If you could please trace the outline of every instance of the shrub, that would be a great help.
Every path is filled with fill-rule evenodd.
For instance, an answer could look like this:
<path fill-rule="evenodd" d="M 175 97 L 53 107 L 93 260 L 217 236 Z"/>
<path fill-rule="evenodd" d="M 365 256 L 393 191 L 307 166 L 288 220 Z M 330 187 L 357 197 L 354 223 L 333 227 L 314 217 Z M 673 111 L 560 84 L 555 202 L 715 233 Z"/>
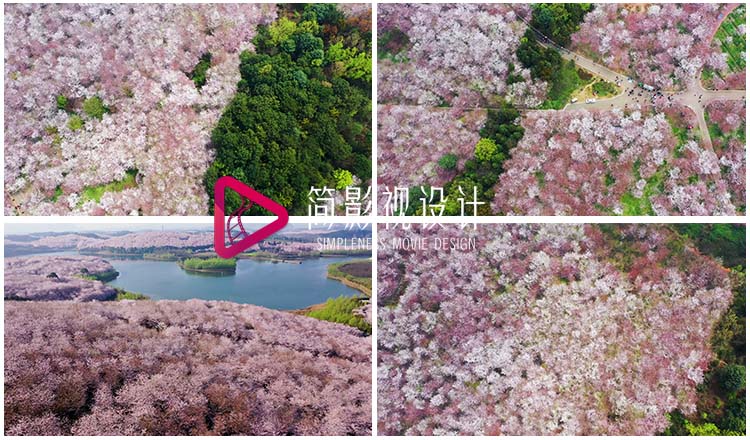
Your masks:
<path fill-rule="evenodd" d="M 338 191 L 344 189 L 353 184 L 353 176 L 351 172 L 347 170 L 343 169 L 337 169 L 333 171 L 333 175 L 335 182 L 335 187 Z"/>
<path fill-rule="evenodd" d="M 452 170 L 456 168 L 458 159 L 457 154 L 449 153 L 444 155 L 439 159 L 438 164 L 440 167 L 446 170 Z"/>
<path fill-rule="evenodd" d="M 82 118 L 75 114 L 70 117 L 70 118 L 68 122 L 68 128 L 72 130 L 72 131 L 76 131 L 80 129 L 84 126 L 84 122 Z"/>
<path fill-rule="evenodd" d="M 732 364 L 724 367 L 718 371 L 718 375 L 721 386 L 727 391 L 732 392 L 739 391 L 745 387 L 745 373 L 746 371 L 744 366 Z"/>
<path fill-rule="evenodd" d="M 206 74 L 208 70 L 211 66 L 212 57 L 211 53 L 204 53 L 189 76 L 189 78 L 193 80 L 194 83 L 199 90 L 205 85 L 206 81 Z"/>
<path fill-rule="evenodd" d="M 104 105 L 102 100 L 97 96 L 93 96 L 93 97 L 86 99 L 83 104 L 83 111 L 89 116 L 101 120 L 104 114 L 109 112 L 109 109 Z"/>
<path fill-rule="evenodd" d="M 90 272 L 84 268 L 81 272 L 80 278 L 104 282 L 108 282 L 114 280 L 119 276 L 119 272 L 113 269 L 100 272 Z"/>
<path fill-rule="evenodd" d="M 716 425 L 712 423 L 706 423 L 695 425 L 688 421 L 686 421 L 685 424 L 686 429 L 691 436 L 716 436 L 721 435 L 720 431 Z"/>
<path fill-rule="evenodd" d="M 67 110 L 68 104 L 68 98 L 63 95 L 58 95 L 56 98 L 57 108 L 60 110 Z"/>
<path fill-rule="evenodd" d="M 120 289 L 116 289 L 118 295 L 115 297 L 115 301 L 128 300 L 149 300 L 151 297 L 138 293 L 130 292 Z"/>
<path fill-rule="evenodd" d="M 475 148 L 475 156 L 478 160 L 483 161 L 490 161 L 494 155 L 497 151 L 497 145 L 493 140 L 485 138 L 480 139 Z"/>

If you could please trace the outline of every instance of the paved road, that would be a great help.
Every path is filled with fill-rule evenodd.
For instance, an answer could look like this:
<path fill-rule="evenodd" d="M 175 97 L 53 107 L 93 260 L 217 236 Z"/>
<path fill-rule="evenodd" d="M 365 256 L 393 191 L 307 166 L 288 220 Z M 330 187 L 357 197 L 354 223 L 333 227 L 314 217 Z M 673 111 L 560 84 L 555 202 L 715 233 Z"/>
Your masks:
<path fill-rule="evenodd" d="M 687 84 L 685 90 L 675 91 L 650 92 L 637 86 L 635 81 L 629 81 L 627 76 L 606 67 L 556 44 L 536 29 L 532 27 L 530 23 L 519 16 L 522 21 L 536 34 L 538 42 L 543 46 L 556 49 L 564 60 L 572 60 L 580 67 L 610 82 L 619 85 L 622 91 L 619 95 L 587 104 L 585 102 L 569 103 L 562 110 L 591 109 L 599 109 L 606 110 L 615 108 L 632 109 L 644 107 L 649 108 L 654 106 L 653 100 L 660 95 L 673 105 L 678 105 L 690 108 L 697 115 L 702 142 L 705 148 L 712 148 L 709 131 L 705 117 L 705 107 L 709 102 L 717 100 L 746 100 L 746 90 L 706 90 L 702 85 L 700 79 L 700 73 Z M 712 41 L 714 32 L 719 28 L 720 22 L 713 31 L 710 38 Z M 523 113 L 532 109 L 518 109 Z"/>
<path fill-rule="evenodd" d="M 538 40 L 543 46 L 556 49 L 564 60 L 572 60 L 580 67 L 622 87 L 623 91 L 615 97 L 599 100 L 593 103 L 568 103 L 564 109 L 599 109 L 649 107 L 653 106 L 653 99 L 657 99 L 660 94 L 672 105 L 681 105 L 689 108 L 697 115 L 702 142 L 705 148 L 712 148 L 709 131 L 705 117 L 705 108 L 708 103 L 715 100 L 745 100 L 746 95 L 745 90 L 707 90 L 703 88 L 700 78 L 700 73 L 688 83 L 684 91 L 676 91 L 650 92 L 636 86 L 633 82 L 629 82 L 625 76 L 556 44 L 537 29 L 533 28 L 529 22 L 519 17 L 536 35 Z M 719 21 L 708 39 L 713 40 L 713 36 L 720 26 Z M 724 19 L 728 16 L 732 9 L 725 13 Z"/>
<path fill-rule="evenodd" d="M 746 100 L 746 90 L 708 90 L 703 87 L 700 80 L 700 73 L 687 84 L 685 90 L 675 91 L 650 92 L 639 87 L 633 82 L 629 82 L 627 77 L 576 53 L 570 51 L 557 45 L 536 30 L 532 28 L 539 38 L 540 44 L 556 49 L 564 60 L 572 60 L 580 67 L 610 82 L 621 86 L 623 90 L 619 95 L 588 104 L 580 102 L 567 104 L 564 109 L 599 109 L 653 107 L 653 99 L 657 99 L 660 95 L 673 105 L 681 105 L 689 108 L 697 115 L 702 142 L 705 148 L 712 148 L 709 131 L 705 117 L 705 107 L 709 102 L 717 100 Z"/>

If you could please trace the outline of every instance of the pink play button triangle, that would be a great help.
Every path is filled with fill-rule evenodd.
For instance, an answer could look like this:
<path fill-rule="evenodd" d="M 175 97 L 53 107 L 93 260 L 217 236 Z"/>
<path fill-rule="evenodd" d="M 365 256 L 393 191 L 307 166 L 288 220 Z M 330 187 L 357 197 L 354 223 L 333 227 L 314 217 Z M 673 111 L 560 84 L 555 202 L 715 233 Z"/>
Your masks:
<path fill-rule="evenodd" d="M 231 176 L 223 176 L 215 182 L 214 191 L 214 244 L 216 253 L 223 258 L 231 258 L 282 229 L 287 225 L 289 217 L 288 213 L 283 206 L 263 195 Z M 276 215 L 277 219 L 251 234 L 246 233 L 241 221 L 242 213 L 254 203 Z M 232 189 L 245 199 L 239 209 L 231 213 L 227 221 L 225 222 L 225 188 Z M 228 240 L 231 245 L 226 246 Z"/>

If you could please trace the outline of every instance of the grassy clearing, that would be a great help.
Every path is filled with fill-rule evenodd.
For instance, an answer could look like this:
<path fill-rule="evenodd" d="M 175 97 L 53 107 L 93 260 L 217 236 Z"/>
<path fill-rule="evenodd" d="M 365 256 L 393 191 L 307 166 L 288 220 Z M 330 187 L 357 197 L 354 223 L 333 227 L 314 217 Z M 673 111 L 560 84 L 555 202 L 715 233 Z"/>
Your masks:
<path fill-rule="evenodd" d="M 133 188 L 137 186 L 136 180 L 136 176 L 138 173 L 138 169 L 130 169 L 126 171 L 125 179 L 101 185 L 87 187 L 83 189 L 79 203 L 79 207 L 88 201 L 93 201 L 99 203 L 103 195 L 108 192 L 119 192 L 125 189 Z"/>
<path fill-rule="evenodd" d="M 117 294 L 114 300 L 116 301 L 127 300 L 149 300 L 150 297 L 139 293 L 129 292 L 122 289 L 116 288 Z"/>
<path fill-rule="evenodd" d="M 561 69 L 554 74 L 548 95 L 548 99 L 543 103 L 541 108 L 546 109 L 562 109 L 574 98 L 581 102 L 591 98 L 606 98 L 617 95 L 620 90 L 613 84 L 593 75 L 587 71 L 576 67 L 574 62 L 571 60 L 563 63 Z"/>
<path fill-rule="evenodd" d="M 322 320 L 348 325 L 357 328 L 369 336 L 372 330 L 371 325 L 363 317 L 355 315 L 354 311 L 362 306 L 361 301 L 354 297 L 339 296 L 338 298 L 329 298 L 322 308 L 307 312 L 307 316 Z"/>
<path fill-rule="evenodd" d="M 746 48 L 746 38 L 745 34 L 740 32 L 740 26 L 744 25 L 746 20 L 746 9 L 745 5 L 740 5 L 723 21 L 715 36 L 715 41 L 720 47 L 723 53 L 727 54 L 727 62 L 730 72 L 739 72 L 745 69 L 746 62 L 745 58 Z"/>
<path fill-rule="evenodd" d="M 542 109 L 561 109 L 568 103 L 575 92 L 588 84 L 588 80 L 591 76 L 576 68 L 575 63 L 572 61 L 563 62 L 560 69 L 553 76 L 547 100 L 542 105 Z"/>
<path fill-rule="evenodd" d="M 684 148 L 689 140 L 694 140 L 699 141 L 698 136 L 699 132 L 697 128 L 690 129 L 684 125 L 685 122 L 675 117 L 667 116 L 667 119 L 670 125 L 673 134 L 677 140 L 677 143 L 672 155 L 676 158 L 680 158 L 684 156 Z"/>
<path fill-rule="evenodd" d="M 617 95 L 619 89 L 613 84 L 604 80 L 600 79 L 592 84 L 592 91 L 596 96 L 601 98 L 605 98 Z"/>
<path fill-rule="evenodd" d="M 663 164 L 650 178 L 646 179 L 646 184 L 641 197 L 635 197 L 632 193 L 628 192 L 622 196 L 620 201 L 623 208 L 623 216 L 656 215 L 649 198 L 663 192 L 667 173 L 667 165 Z M 636 168 L 634 171 L 637 179 L 640 179 L 640 174 Z"/>

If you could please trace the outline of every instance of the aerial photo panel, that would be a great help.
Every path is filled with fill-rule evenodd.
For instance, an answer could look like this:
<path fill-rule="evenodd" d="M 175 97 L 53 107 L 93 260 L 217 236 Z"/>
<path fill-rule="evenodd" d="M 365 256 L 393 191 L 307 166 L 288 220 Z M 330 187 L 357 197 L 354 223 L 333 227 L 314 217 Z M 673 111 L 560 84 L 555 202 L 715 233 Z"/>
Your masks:
<path fill-rule="evenodd" d="M 746 3 L 539 3 L 505 2 L 136 3 L 120 3 L 21 2 L 3 4 L 3 434 L 10 437 L 171 436 L 458 437 L 747 436 Z"/>

